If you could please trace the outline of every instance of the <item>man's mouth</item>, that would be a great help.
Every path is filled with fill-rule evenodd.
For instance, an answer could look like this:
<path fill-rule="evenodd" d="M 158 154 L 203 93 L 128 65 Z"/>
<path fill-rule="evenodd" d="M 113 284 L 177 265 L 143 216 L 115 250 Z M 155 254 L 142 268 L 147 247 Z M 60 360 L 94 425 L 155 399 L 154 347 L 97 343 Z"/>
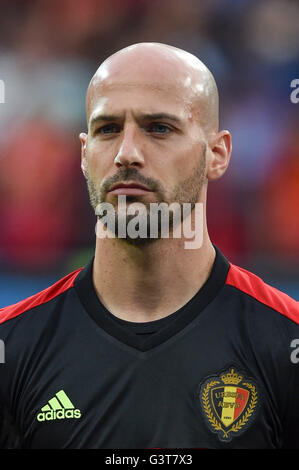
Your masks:
<path fill-rule="evenodd" d="M 129 183 L 117 183 L 110 188 L 109 193 L 111 193 L 115 195 L 126 195 L 135 196 L 147 194 L 148 193 L 153 191 L 151 190 L 145 186 L 139 183 L 131 182 L 127 182 Z"/>

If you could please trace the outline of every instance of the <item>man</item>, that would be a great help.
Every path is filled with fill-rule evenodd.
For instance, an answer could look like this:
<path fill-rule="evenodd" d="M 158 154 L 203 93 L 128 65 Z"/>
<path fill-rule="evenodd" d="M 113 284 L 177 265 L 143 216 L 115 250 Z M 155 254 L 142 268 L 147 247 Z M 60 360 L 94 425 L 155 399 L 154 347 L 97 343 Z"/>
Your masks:
<path fill-rule="evenodd" d="M 88 265 L 68 275 L 46 290 L 1 311 L 0 337 L 5 345 L 5 363 L 0 365 L 0 398 L 3 420 L 1 438 L 3 447 L 38 448 L 298 448 L 299 378 L 294 339 L 299 338 L 299 309 L 296 301 L 266 284 L 253 274 L 230 264 L 209 239 L 206 221 L 206 199 L 208 182 L 220 178 L 228 167 L 231 151 L 231 138 L 228 131 L 218 129 L 218 98 L 216 84 L 209 70 L 194 56 L 177 48 L 155 43 L 143 43 L 126 48 L 111 56 L 101 65 L 92 79 L 87 92 L 87 114 L 88 132 L 80 134 L 82 149 L 82 169 L 87 181 L 91 202 L 98 217 L 95 255 Z M 171 210 L 165 237 L 164 216 L 159 219 L 156 237 L 151 237 L 151 205 L 159 203 L 179 209 L 186 205 L 192 209 L 177 218 Z M 177 229 L 188 223 L 201 233 L 200 244 L 191 248 L 186 246 L 186 231 L 177 236 Z M 134 213 L 129 211 L 133 203 L 146 208 L 134 229 L 121 236 L 121 227 L 132 225 Z M 146 236 L 137 235 L 144 220 L 147 225 Z M 203 208 L 200 227 L 197 220 L 198 208 Z"/>

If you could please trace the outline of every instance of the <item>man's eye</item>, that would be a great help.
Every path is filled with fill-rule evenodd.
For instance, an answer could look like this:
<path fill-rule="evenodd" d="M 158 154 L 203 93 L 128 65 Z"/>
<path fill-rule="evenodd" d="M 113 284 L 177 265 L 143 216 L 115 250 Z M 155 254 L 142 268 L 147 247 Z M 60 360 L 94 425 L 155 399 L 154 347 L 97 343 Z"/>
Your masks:
<path fill-rule="evenodd" d="M 118 133 L 120 130 L 120 126 L 116 124 L 108 124 L 99 128 L 96 132 L 103 135 L 108 135 L 112 133 Z"/>
<path fill-rule="evenodd" d="M 152 123 L 148 126 L 148 130 L 151 132 L 153 132 L 159 134 L 166 134 L 170 132 L 171 130 L 169 126 L 159 123 Z"/>

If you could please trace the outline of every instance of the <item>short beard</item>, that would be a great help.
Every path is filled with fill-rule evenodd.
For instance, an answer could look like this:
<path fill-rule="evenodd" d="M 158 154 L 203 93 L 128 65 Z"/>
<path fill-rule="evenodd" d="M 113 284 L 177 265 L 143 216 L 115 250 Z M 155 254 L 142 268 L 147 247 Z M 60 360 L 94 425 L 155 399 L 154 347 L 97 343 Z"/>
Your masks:
<path fill-rule="evenodd" d="M 189 203 L 192 211 L 194 210 L 195 206 L 199 199 L 205 181 L 207 144 L 205 145 L 197 166 L 193 170 L 190 176 L 175 186 L 167 198 L 165 192 L 159 183 L 151 178 L 147 178 L 141 175 L 136 168 L 126 167 L 122 168 L 112 177 L 105 180 L 100 186 L 99 192 L 91 178 L 87 167 L 86 172 L 87 186 L 91 205 L 96 213 L 99 204 L 106 202 L 107 193 L 112 186 L 118 182 L 133 180 L 147 186 L 151 190 L 155 192 L 157 196 L 157 200 L 151 202 L 171 204 L 178 203 L 181 208 L 181 217 L 180 222 L 183 223 L 185 213 L 182 209 L 183 204 Z M 114 208 L 115 212 L 115 224 L 114 235 L 121 240 L 135 246 L 146 246 L 162 238 L 162 222 L 160 216 L 158 220 L 158 233 L 157 237 L 150 237 L 150 203 L 144 203 L 147 209 L 147 236 L 132 238 L 127 234 L 126 238 L 119 238 L 119 226 L 120 228 L 119 214 L 116 207 Z M 169 213 L 169 228 L 175 229 L 174 222 L 174 215 L 171 210 Z M 127 203 L 140 202 L 140 198 L 132 196 L 126 196 Z M 126 227 L 135 216 L 126 214 L 126 219 L 125 223 Z M 99 222 L 101 217 L 97 215 Z M 136 230 L 139 230 L 137 225 Z"/>

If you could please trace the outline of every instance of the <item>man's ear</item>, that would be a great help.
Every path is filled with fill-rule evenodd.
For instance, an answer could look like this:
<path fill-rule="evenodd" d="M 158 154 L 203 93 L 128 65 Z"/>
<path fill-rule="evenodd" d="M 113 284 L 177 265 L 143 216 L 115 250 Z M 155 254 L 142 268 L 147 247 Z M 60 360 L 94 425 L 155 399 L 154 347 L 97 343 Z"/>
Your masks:
<path fill-rule="evenodd" d="M 221 177 L 225 172 L 229 164 L 232 148 L 231 135 L 228 130 L 224 130 L 219 132 L 212 137 L 209 143 L 210 151 L 210 157 L 208 161 L 207 175 L 207 179 L 212 181 L 217 179 Z"/>
<path fill-rule="evenodd" d="M 86 148 L 87 134 L 82 132 L 82 133 L 79 134 L 79 138 L 81 143 L 81 169 L 86 179 L 87 177 L 87 167 L 86 152 Z"/>

